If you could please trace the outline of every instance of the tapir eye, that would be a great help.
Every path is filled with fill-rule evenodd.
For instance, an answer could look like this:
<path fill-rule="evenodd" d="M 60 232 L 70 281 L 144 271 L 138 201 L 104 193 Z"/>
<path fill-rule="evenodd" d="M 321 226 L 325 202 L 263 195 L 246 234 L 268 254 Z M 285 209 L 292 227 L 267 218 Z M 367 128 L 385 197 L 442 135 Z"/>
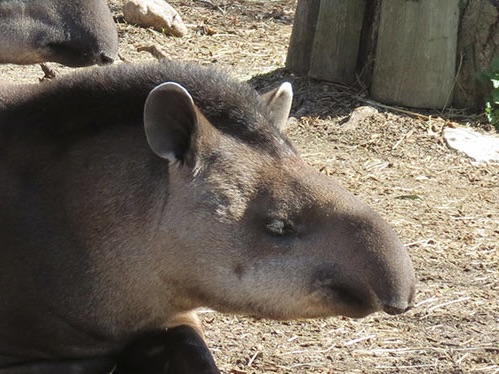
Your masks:
<path fill-rule="evenodd" d="M 273 219 L 271 220 L 266 225 L 266 229 L 268 233 L 274 236 L 282 236 L 296 233 L 296 231 L 292 223 L 291 222 L 280 219 Z"/>

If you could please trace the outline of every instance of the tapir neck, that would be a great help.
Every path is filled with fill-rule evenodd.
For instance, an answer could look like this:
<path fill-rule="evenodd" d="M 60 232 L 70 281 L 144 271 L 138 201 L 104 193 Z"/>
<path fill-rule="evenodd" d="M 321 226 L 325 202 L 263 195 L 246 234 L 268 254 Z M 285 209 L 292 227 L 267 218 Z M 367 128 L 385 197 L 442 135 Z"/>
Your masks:
<path fill-rule="evenodd" d="M 2 149 L 2 153 L 10 159 L 10 164 L 27 171 L 21 175 L 7 177 L 8 170 L 0 169 L 0 178 L 12 183 L 0 187 L 0 207 L 9 206 L 18 211 L 26 211 L 25 216 L 2 208 L 2 227 L 8 226 L 11 236 L 3 236 L 0 263 L 18 264 L 7 269 L 1 267 L 0 290 L 23 289 L 26 295 L 1 295 L 16 301 L 0 307 L 0 339 L 15 351 L 26 349 L 39 350 L 42 359 L 51 354 L 44 351 L 44 339 L 51 342 L 51 347 L 59 347 L 58 355 L 88 350 L 88 354 L 98 354 L 98 350 L 109 352 L 117 341 L 126 342 L 126 336 L 139 330 L 164 326 L 167 317 L 175 313 L 174 307 L 168 303 L 172 298 L 165 284 L 164 264 L 150 252 L 158 250 L 152 243 L 162 221 L 161 215 L 168 198 L 168 163 L 150 152 L 140 126 L 136 127 L 115 128 L 69 143 L 65 147 L 41 145 L 29 138 L 18 139 L 10 146 Z M 40 340 L 20 337 L 17 330 L 9 331 L 9 325 L 20 326 L 11 320 L 17 313 L 16 320 L 22 319 L 25 330 L 32 332 Z M 69 345 L 58 332 L 69 329 L 73 331 L 73 345 Z M 17 274 L 27 267 L 34 273 L 29 277 L 18 278 Z M 15 234 L 21 227 L 29 227 L 26 233 Z M 16 247 L 16 254 L 7 249 Z M 23 261 L 13 261 L 16 256 Z"/>

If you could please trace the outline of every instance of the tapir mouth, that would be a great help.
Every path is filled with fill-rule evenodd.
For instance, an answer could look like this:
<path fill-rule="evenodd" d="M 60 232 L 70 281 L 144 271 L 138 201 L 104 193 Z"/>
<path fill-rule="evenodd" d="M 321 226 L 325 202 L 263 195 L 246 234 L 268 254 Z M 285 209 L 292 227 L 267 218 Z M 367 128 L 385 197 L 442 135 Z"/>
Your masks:
<path fill-rule="evenodd" d="M 330 286 L 327 292 L 331 293 L 330 299 L 335 304 L 334 307 L 337 307 L 341 315 L 353 318 L 361 318 L 366 316 L 379 310 L 369 292 L 365 292 L 354 288 L 342 285 Z"/>
<path fill-rule="evenodd" d="M 365 295 L 360 295 L 360 293 L 349 288 L 341 286 L 336 287 L 332 287 L 333 293 L 344 303 L 350 305 L 354 307 L 362 307 L 366 306 Z"/>
<path fill-rule="evenodd" d="M 353 318 L 362 318 L 375 312 L 382 311 L 391 315 L 396 315 L 404 313 L 413 308 L 413 297 L 407 302 L 401 299 L 397 299 L 386 302 L 382 301 L 372 292 L 370 292 L 368 287 L 356 288 L 342 285 L 338 286 L 330 285 L 325 292 L 330 293 L 327 297 L 328 301 L 332 303 L 334 308 L 338 310 L 341 315 Z"/>
<path fill-rule="evenodd" d="M 410 276 L 396 282 L 387 276 L 383 279 L 378 279 L 372 284 L 365 280 L 349 274 L 345 276 L 345 271 L 340 271 L 339 265 L 322 265 L 313 273 L 312 280 L 312 287 L 317 291 L 322 303 L 335 314 L 355 318 L 361 318 L 373 313 L 381 311 L 391 315 L 395 315 L 404 313 L 411 309 L 414 305 L 415 287 L 415 283 Z"/>
<path fill-rule="evenodd" d="M 94 64 L 101 65 L 107 65 L 113 63 L 114 58 L 104 52 L 98 53 L 90 49 L 83 44 L 79 43 L 76 41 L 63 41 L 59 42 L 47 43 L 47 49 L 55 56 L 57 56 L 57 62 L 58 62 L 70 67 L 78 67 L 89 66 Z"/>
<path fill-rule="evenodd" d="M 338 273 L 335 267 L 324 266 L 317 270 L 313 277 L 313 288 L 318 291 L 323 303 L 335 313 L 333 314 L 341 315 L 353 318 L 362 318 L 381 309 L 376 301 L 375 295 L 371 292 L 369 287 L 361 282 L 352 280 L 338 279 Z"/>

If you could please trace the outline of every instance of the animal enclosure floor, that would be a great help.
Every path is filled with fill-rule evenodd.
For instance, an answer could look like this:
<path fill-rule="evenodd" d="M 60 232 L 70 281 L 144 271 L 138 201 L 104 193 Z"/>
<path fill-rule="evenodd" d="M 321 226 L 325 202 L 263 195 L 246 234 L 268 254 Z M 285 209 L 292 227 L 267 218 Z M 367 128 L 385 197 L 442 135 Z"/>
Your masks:
<path fill-rule="evenodd" d="M 190 31 L 190 36 L 182 38 L 168 37 L 156 31 L 143 29 L 125 23 L 121 11 L 124 0 L 110 0 L 110 6 L 118 23 L 121 59 L 125 62 L 138 62 L 155 59 L 149 52 L 138 52 L 137 48 L 154 46 L 172 59 L 196 61 L 221 67 L 242 80 L 249 80 L 259 90 L 268 89 L 285 80 L 293 82 L 295 97 L 288 132 L 306 161 L 320 171 L 336 178 L 390 221 L 408 247 L 416 269 L 418 281 L 417 306 L 401 317 L 376 314 L 362 320 L 341 318 L 307 321 L 278 322 L 225 315 L 210 311 L 202 312 L 208 343 L 222 372 L 226 374 L 277 373 L 499 373 L 499 164 L 473 165 L 466 157 L 447 148 L 442 139 L 442 129 L 449 124 L 466 125 L 470 120 L 477 123 L 484 118 L 460 116 L 455 111 L 408 114 L 374 105 L 359 85 L 348 87 L 297 77 L 283 70 L 296 2 L 292 0 L 262 1 L 225 0 L 169 1 L 179 12 Z M 0 67 L 0 77 L 3 81 L 36 83 L 43 74 L 38 66 L 21 67 L 9 65 Z M 60 76 L 73 70 L 52 65 Z"/>

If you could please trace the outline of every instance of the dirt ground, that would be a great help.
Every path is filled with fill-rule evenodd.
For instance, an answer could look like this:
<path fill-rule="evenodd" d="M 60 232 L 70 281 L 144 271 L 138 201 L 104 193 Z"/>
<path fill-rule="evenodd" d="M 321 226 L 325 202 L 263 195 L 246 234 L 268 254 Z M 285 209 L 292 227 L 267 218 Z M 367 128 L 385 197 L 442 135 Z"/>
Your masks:
<path fill-rule="evenodd" d="M 208 343 L 222 372 L 226 374 L 277 373 L 499 373 L 499 164 L 474 165 L 465 156 L 448 149 L 442 139 L 442 128 L 448 125 L 477 125 L 484 117 L 467 116 L 456 110 L 407 114 L 372 103 L 361 87 L 348 87 L 297 77 L 285 71 L 284 64 L 295 8 L 295 0 L 254 1 L 226 0 L 169 1 L 180 13 L 191 33 L 188 37 L 176 38 L 126 24 L 121 13 L 122 0 L 111 0 L 110 5 L 118 23 L 120 42 L 120 59 L 125 62 L 137 62 L 155 59 L 150 53 L 136 51 L 141 46 L 155 46 L 164 51 L 169 58 L 218 65 L 242 80 L 249 80 L 258 90 L 265 90 L 285 80 L 293 83 L 295 95 L 289 134 L 307 161 L 319 170 L 336 178 L 390 221 L 408 248 L 416 268 L 418 280 L 417 306 L 402 316 L 374 315 L 359 321 L 341 318 L 307 321 L 278 322 L 225 315 L 207 310 L 202 311 Z M 15 82 L 36 82 L 43 74 L 38 66 L 23 67 L 8 65 L 0 67 L 0 78 Z M 52 65 L 58 74 L 66 74 L 72 70 Z"/>

